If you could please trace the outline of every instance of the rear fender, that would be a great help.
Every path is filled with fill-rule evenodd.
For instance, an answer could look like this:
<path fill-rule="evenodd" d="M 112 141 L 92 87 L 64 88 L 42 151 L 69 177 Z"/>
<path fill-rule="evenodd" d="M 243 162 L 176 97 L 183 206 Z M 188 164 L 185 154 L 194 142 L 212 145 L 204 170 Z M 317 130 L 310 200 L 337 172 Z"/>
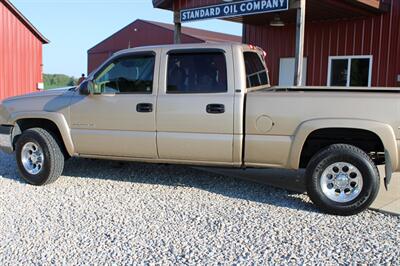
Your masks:
<path fill-rule="evenodd" d="M 374 121 L 355 119 L 316 119 L 303 122 L 296 130 L 289 158 L 288 167 L 294 169 L 298 169 L 300 164 L 300 159 L 303 147 L 309 135 L 313 132 L 320 129 L 335 128 L 359 129 L 369 131 L 376 134 L 381 140 L 384 146 L 386 159 L 387 170 L 386 172 L 391 176 L 392 171 L 398 171 L 398 153 L 396 137 L 392 127 L 386 124 Z"/>

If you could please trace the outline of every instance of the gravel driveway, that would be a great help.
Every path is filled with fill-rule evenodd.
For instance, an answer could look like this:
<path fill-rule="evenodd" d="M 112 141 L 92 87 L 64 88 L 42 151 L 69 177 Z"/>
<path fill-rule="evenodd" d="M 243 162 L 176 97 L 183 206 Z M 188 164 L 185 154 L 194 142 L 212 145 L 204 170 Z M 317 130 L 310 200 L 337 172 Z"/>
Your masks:
<path fill-rule="evenodd" d="M 321 214 L 317 211 L 306 196 L 267 186 L 196 170 L 187 167 L 130 163 L 123 165 L 113 162 L 79 159 L 73 159 L 67 162 L 64 174 L 56 183 L 45 187 L 29 186 L 19 179 L 13 157 L 0 152 L 0 265 L 35 264 L 39 265 L 56 264 L 129 264 L 133 263 L 148 264 L 293 264 L 372 264 L 390 263 L 394 265 L 400 265 L 400 218 L 371 211 L 352 217 L 338 217 Z"/>

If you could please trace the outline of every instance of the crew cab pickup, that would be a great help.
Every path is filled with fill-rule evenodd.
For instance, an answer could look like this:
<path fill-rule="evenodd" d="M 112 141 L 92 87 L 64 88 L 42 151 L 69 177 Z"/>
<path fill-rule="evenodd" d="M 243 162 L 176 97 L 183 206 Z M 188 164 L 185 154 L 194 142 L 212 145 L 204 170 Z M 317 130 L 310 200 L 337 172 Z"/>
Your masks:
<path fill-rule="evenodd" d="M 125 50 L 115 54 L 96 70 L 79 86 L 75 88 L 44 91 L 4 100 L 0 106 L 0 146 L 6 152 L 15 152 L 20 175 L 30 184 L 43 185 L 55 181 L 63 172 L 64 160 L 72 156 L 103 159 L 242 168 L 282 168 L 293 169 L 306 168 L 307 191 L 313 202 L 322 210 L 328 213 L 340 215 L 351 215 L 362 211 L 372 204 L 378 193 L 380 181 L 377 165 L 386 164 L 386 185 L 394 172 L 399 172 L 400 108 L 399 90 L 386 88 L 321 88 L 307 87 L 277 88 L 271 87 L 264 57 L 265 53 L 260 48 L 249 45 L 227 43 L 223 44 L 199 44 L 144 47 Z"/>

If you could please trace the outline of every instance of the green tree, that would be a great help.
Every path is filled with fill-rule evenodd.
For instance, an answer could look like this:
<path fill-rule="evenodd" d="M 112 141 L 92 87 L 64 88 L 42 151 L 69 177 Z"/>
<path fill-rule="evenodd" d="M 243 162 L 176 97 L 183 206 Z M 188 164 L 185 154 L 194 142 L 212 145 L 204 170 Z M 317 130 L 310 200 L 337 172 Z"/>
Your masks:
<path fill-rule="evenodd" d="M 44 84 L 44 88 L 47 89 L 60 88 L 62 87 L 75 86 L 77 82 L 77 79 L 74 79 L 76 78 L 61 74 L 44 74 L 43 76 Z"/>

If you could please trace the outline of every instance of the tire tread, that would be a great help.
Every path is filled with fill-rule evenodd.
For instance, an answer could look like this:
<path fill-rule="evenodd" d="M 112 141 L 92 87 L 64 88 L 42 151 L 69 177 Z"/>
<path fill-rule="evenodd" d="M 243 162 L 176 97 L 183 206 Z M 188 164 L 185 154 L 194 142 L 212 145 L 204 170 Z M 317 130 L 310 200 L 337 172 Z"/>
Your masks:
<path fill-rule="evenodd" d="M 370 204 L 374 201 L 378 193 L 380 184 L 379 172 L 377 167 L 371 158 L 364 151 L 357 147 L 352 145 L 346 144 L 334 144 L 316 154 L 310 161 L 308 165 L 306 170 L 307 184 L 307 192 L 314 204 L 324 212 L 331 214 L 344 216 L 351 215 L 358 213 L 368 208 Z M 341 210 L 334 209 L 327 207 L 325 202 L 320 198 L 316 191 L 318 190 L 318 186 L 317 182 L 314 182 L 314 172 L 319 163 L 327 157 L 328 154 L 339 153 L 352 153 L 357 155 L 366 160 L 373 169 L 374 176 L 378 177 L 373 185 L 377 188 L 372 191 L 373 193 L 363 205 L 363 206 L 354 211 L 352 207 L 346 208 L 341 208 Z"/>
<path fill-rule="evenodd" d="M 45 158 L 50 161 L 48 162 L 49 169 L 49 173 L 47 179 L 43 183 L 37 184 L 32 185 L 47 185 L 56 181 L 61 175 L 63 171 L 64 167 L 64 155 L 55 135 L 54 137 L 53 133 L 52 133 L 42 128 L 32 128 L 23 132 L 23 135 L 27 136 L 32 135 L 39 135 L 42 139 L 48 148 L 49 154 L 49 158 Z"/>

